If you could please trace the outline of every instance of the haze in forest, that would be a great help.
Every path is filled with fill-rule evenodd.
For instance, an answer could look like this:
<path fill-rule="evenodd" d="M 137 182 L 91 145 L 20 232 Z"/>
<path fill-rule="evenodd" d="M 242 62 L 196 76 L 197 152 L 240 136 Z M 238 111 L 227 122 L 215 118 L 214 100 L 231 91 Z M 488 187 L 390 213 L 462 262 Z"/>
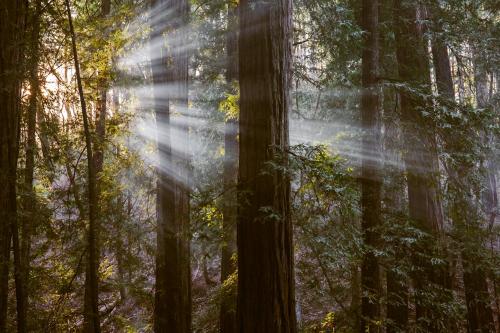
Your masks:
<path fill-rule="evenodd" d="M 0 311 L 0 333 L 53 332 L 257 333 L 398 332 L 500 333 L 500 255 L 498 183 L 500 117 L 499 8 L 494 0 L 275 0 L 36 0 L 16 1 L 0 0 Z"/>

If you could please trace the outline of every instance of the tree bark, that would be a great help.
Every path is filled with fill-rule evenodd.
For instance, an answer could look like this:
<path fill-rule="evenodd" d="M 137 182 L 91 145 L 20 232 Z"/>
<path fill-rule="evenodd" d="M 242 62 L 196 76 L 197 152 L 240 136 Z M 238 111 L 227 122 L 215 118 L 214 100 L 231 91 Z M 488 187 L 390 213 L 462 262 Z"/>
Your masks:
<path fill-rule="evenodd" d="M 400 78 L 407 86 L 400 91 L 403 128 L 405 140 L 405 147 L 403 155 L 406 166 L 410 217 L 415 226 L 425 233 L 424 237 L 416 243 L 413 256 L 414 266 L 413 279 L 415 283 L 415 300 L 417 323 L 424 331 L 435 332 L 439 331 L 437 312 L 427 299 L 426 291 L 432 288 L 440 288 L 445 283 L 440 281 L 442 277 L 439 271 L 430 262 L 431 249 L 435 246 L 434 241 L 438 240 L 442 224 L 442 214 L 438 197 L 437 181 L 434 175 L 438 172 L 438 167 L 434 126 L 432 122 L 424 117 L 422 111 L 429 106 L 422 94 L 430 94 L 430 71 L 426 45 L 422 35 L 422 28 L 417 23 L 418 3 L 407 0 L 395 0 L 395 14 L 396 22 L 395 27 L 398 68 Z M 420 90 L 420 93 L 414 93 L 407 88 Z"/>
<path fill-rule="evenodd" d="M 279 170 L 269 170 L 263 173 L 266 163 L 272 160 L 275 154 L 286 152 L 289 143 L 288 120 L 291 49 L 291 21 L 292 15 L 291 0 L 282 0 L 265 2 L 256 0 L 242 0 L 240 5 L 239 65 L 240 81 L 240 145 L 239 168 L 239 190 L 237 236 L 238 260 L 238 284 L 237 309 L 239 332 L 296 332 L 296 324 L 294 290 L 294 267 L 292 226 L 290 214 L 290 183 L 286 174 Z"/>
<path fill-rule="evenodd" d="M 87 234 L 87 256 L 85 280 L 84 313 L 84 332 L 89 333 L 100 333 L 100 326 L 98 302 L 98 272 L 97 229 L 96 211 L 97 207 L 96 179 L 94 162 L 92 148 L 92 141 L 89 122 L 83 88 L 80 71 L 80 67 L 76 45 L 76 40 L 71 13 L 70 0 L 65 0 L 70 33 L 72 50 L 74 61 L 75 71 L 84 127 L 84 132 L 87 155 L 88 189 L 88 204 L 89 222 Z"/>
<path fill-rule="evenodd" d="M 224 188 L 223 209 L 223 234 L 221 254 L 221 283 L 223 284 L 236 270 L 236 262 L 232 259 L 236 252 L 236 227 L 237 207 L 235 195 L 236 191 L 238 171 L 238 140 L 237 119 L 228 119 L 225 124 L 224 145 L 225 149 L 223 173 Z M 238 79 L 238 45 L 237 22 L 237 12 L 238 8 L 236 4 L 228 3 L 228 26 L 226 34 L 227 59 L 226 80 L 231 89 Z M 233 333 L 237 332 L 236 302 L 236 295 L 231 293 L 227 294 L 223 293 L 221 301 L 220 318 L 220 333 Z"/>
<path fill-rule="evenodd" d="M 363 153 L 361 183 L 362 226 L 365 249 L 361 270 L 362 303 L 360 332 L 379 332 L 381 328 L 380 323 L 380 295 L 381 291 L 380 270 L 378 260 L 375 255 L 375 251 L 379 243 L 379 235 L 376 229 L 381 223 L 381 195 L 382 185 L 380 165 L 381 158 L 380 153 L 380 128 L 379 89 L 377 83 L 379 55 L 378 26 L 378 0 L 364 0 L 362 4 L 362 27 L 365 33 L 362 60 L 362 78 L 361 119 L 363 131 Z"/>
<path fill-rule="evenodd" d="M 168 32 L 167 47 L 162 47 L 159 54 L 152 54 L 151 59 L 154 99 L 154 108 L 157 126 L 159 163 L 157 172 L 158 176 L 157 213 L 158 222 L 157 229 L 156 282 L 155 294 L 154 333 L 175 332 L 183 333 L 191 331 L 191 282 L 190 259 L 189 202 L 189 160 L 187 151 L 188 141 L 188 129 L 186 125 L 176 123 L 173 110 L 182 115 L 188 111 L 188 54 L 183 45 L 187 37 L 184 31 L 188 23 L 189 15 L 189 2 L 185 0 L 152 1 L 153 14 L 160 16 L 159 23 L 152 26 L 151 41 L 157 43 L 164 38 L 163 34 Z M 176 138 L 182 143 L 180 147 L 172 147 L 172 129 L 175 129 Z"/>
<path fill-rule="evenodd" d="M 0 81 L 2 85 L 0 92 L 0 221 L 0 332 L 6 331 L 7 321 L 9 264 L 10 264 L 10 247 L 13 243 L 15 264 L 14 268 L 17 306 L 17 322 L 19 332 L 25 332 L 25 320 L 23 316 L 22 301 L 24 297 L 24 293 L 21 275 L 20 254 L 17 215 L 16 183 L 17 177 L 17 163 L 19 144 L 19 129 L 21 101 L 21 85 L 23 70 L 22 62 L 23 56 L 23 44 L 25 40 L 25 2 L 17 1 L 1 1 L 0 6 Z"/>

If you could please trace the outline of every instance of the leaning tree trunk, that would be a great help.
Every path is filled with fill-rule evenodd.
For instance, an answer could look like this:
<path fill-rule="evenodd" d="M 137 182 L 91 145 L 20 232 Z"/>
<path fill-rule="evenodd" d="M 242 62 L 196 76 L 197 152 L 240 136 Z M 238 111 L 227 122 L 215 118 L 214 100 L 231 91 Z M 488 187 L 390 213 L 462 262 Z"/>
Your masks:
<path fill-rule="evenodd" d="M 71 13 L 70 0 L 65 0 L 67 15 L 70 31 L 71 43 L 79 96 L 81 105 L 87 156 L 88 188 L 88 202 L 89 222 L 87 236 L 87 253 L 85 281 L 84 312 L 84 327 L 83 329 L 85 333 L 100 333 L 100 326 L 98 302 L 98 272 L 97 229 L 97 218 L 96 213 L 97 205 L 95 169 L 92 148 L 92 141 L 89 122 L 80 71 L 80 67 L 76 45 L 76 40 Z"/>
<path fill-rule="evenodd" d="M 397 56 L 399 77 L 407 85 L 400 91 L 403 128 L 403 134 L 405 138 L 405 147 L 403 155 L 406 166 L 410 217 L 415 226 L 426 235 L 416 243 L 413 256 L 414 266 L 413 278 L 415 285 L 415 300 L 417 323 L 424 331 L 433 332 L 438 332 L 439 317 L 433 304 L 434 300 L 428 301 L 434 291 L 441 290 L 443 285 L 441 269 L 434 266 L 430 261 L 435 246 L 434 241 L 439 240 L 440 230 L 442 226 L 442 214 L 438 197 L 437 181 L 435 178 L 438 168 L 434 124 L 423 116 L 423 110 L 430 107 L 423 94 L 430 94 L 430 84 L 429 63 L 426 46 L 422 34 L 422 29 L 417 23 L 417 11 L 418 3 L 407 0 L 395 0 L 395 27 Z M 420 91 L 415 94 L 414 90 Z"/>
<path fill-rule="evenodd" d="M 268 164 L 277 153 L 286 153 L 289 142 L 288 129 L 288 119 L 291 48 L 291 0 L 266 1 L 250 0 L 242 0 L 240 5 L 239 65 L 240 81 L 240 136 L 238 221 L 237 226 L 238 272 L 238 293 L 237 297 L 238 331 L 243 333 L 252 332 L 296 332 L 296 324 L 294 290 L 294 267 L 292 226 L 290 214 L 290 185 L 288 177 L 283 171 L 271 168 Z M 270 168 L 264 173 L 263 168 Z"/>
<path fill-rule="evenodd" d="M 219 329 L 220 333 L 237 333 L 236 302 L 236 295 L 232 289 L 224 288 L 224 282 L 234 274 L 236 270 L 236 263 L 233 258 L 236 252 L 236 220 L 237 214 L 236 195 L 236 190 L 238 171 L 238 139 L 237 120 L 231 117 L 225 122 L 224 145 L 225 149 L 223 175 L 224 188 L 223 207 L 223 231 L 221 255 L 221 283 L 223 286 L 223 291 L 220 308 Z M 226 80 L 231 90 L 238 80 L 238 58 L 237 9 L 237 4 L 228 3 L 228 23 L 226 35 L 227 57 Z"/>
<path fill-rule="evenodd" d="M 163 40 L 166 32 L 168 47 L 161 47 L 159 54 L 151 54 L 154 104 L 157 127 L 159 163 L 158 168 L 157 216 L 158 220 L 157 231 L 156 279 L 154 319 L 154 329 L 156 333 L 171 332 L 187 333 L 191 331 L 191 291 L 189 213 L 189 161 L 187 149 L 188 143 L 188 128 L 182 121 L 177 123 L 175 114 L 185 115 L 188 108 L 188 54 L 183 44 L 187 37 L 185 31 L 189 16 L 189 4 L 187 0 L 152 1 L 152 12 L 157 23 L 152 27 L 151 40 L 154 45 Z M 173 135 L 181 143 L 178 148 L 172 145 Z"/>
<path fill-rule="evenodd" d="M 380 162 L 380 130 L 379 89 L 377 83 L 379 55 L 378 28 L 378 0 L 364 0 L 362 4 L 362 27 L 365 32 L 362 60 L 362 79 L 361 118 L 363 132 L 363 152 L 361 184 L 362 195 L 361 200 L 363 237 L 365 249 L 361 270 L 362 303 L 361 312 L 361 333 L 368 332 L 380 332 L 380 301 L 381 285 L 379 264 L 375 254 L 379 241 L 378 231 L 376 229 L 381 224 L 381 194 L 382 186 Z"/>
<path fill-rule="evenodd" d="M 0 6 L 0 80 L 2 87 L 0 91 L 0 234 L 0 332 L 6 332 L 8 299 L 8 286 L 10 255 L 10 248 L 13 243 L 15 266 L 15 279 L 17 310 L 18 332 L 25 332 L 25 322 L 23 304 L 24 297 L 20 257 L 20 249 L 17 218 L 16 183 L 17 177 L 17 163 L 19 144 L 19 127 L 21 100 L 21 83 L 23 71 L 22 61 L 22 46 L 25 38 L 24 34 L 25 2 L 21 1 L 1 1 Z"/>

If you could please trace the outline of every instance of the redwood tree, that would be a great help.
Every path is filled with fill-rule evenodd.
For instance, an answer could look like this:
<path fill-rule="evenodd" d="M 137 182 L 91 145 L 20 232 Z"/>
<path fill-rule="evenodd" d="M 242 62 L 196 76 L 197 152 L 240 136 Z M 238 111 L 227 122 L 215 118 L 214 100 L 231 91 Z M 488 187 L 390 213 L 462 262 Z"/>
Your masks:
<path fill-rule="evenodd" d="M 365 33 L 362 60 L 362 78 L 361 117 L 363 132 L 363 154 L 361 183 L 362 195 L 361 199 L 363 236 L 365 251 L 361 268 L 362 304 L 361 315 L 362 322 L 360 328 L 361 332 L 377 332 L 380 326 L 376 322 L 380 320 L 380 292 L 381 288 L 379 264 L 375 254 L 375 250 L 378 244 L 377 228 L 381 222 L 381 201 L 382 181 L 380 173 L 380 129 L 379 120 L 380 116 L 379 103 L 379 89 L 377 85 L 379 54 L 378 29 L 378 0 L 364 0 L 362 4 L 362 27 Z"/>
<path fill-rule="evenodd" d="M 291 48 L 291 16 L 291 0 L 264 1 L 256 0 L 242 0 L 240 5 L 239 65 L 240 83 L 240 145 L 239 168 L 239 198 L 237 232 L 238 266 L 238 286 L 237 305 L 239 332 L 296 332 L 296 326 L 294 292 L 294 268 L 292 226 L 290 216 L 290 183 L 287 175 L 279 168 L 270 167 L 269 163 L 276 153 L 286 152 L 289 143 L 288 120 Z"/>
<path fill-rule="evenodd" d="M 26 7 L 26 1 L 0 1 L 0 80 L 1 84 L 0 93 L 0 237 L 0 332 L 6 332 L 9 268 L 11 243 L 13 247 L 15 264 L 15 279 L 18 328 L 19 332 L 25 332 L 25 321 L 23 317 L 24 310 L 22 309 L 24 294 L 22 279 L 19 237 L 18 232 L 16 187 L 17 173 L 17 164 L 19 144 L 19 126 L 21 102 L 21 83 L 23 76 L 23 56 L 22 47 L 25 40 L 25 27 L 24 23 Z"/>
<path fill-rule="evenodd" d="M 434 177 L 438 167 L 434 125 L 430 119 L 424 117 L 424 110 L 430 106 L 424 95 L 430 95 L 430 70 L 427 46 L 423 37 L 423 28 L 420 24 L 422 17 L 417 16 L 421 13 L 416 2 L 407 0 L 395 0 L 395 19 L 396 51 L 400 80 L 406 85 L 400 90 L 401 114 L 405 144 L 403 155 L 406 167 L 410 218 L 417 229 L 423 233 L 415 245 L 412 256 L 414 267 L 412 274 L 415 285 L 415 301 L 417 322 L 425 330 L 431 332 L 438 332 L 436 307 L 429 300 L 430 294 L 426 292 L 434 288 L 438 289 L 444 284 L 442 280 L 443 276 L 436 265 L 432 265 L 431 260 L 432 249 L 435 245 L 432 240 L 438 240 L 442 226 L 442 213 L 438 197 L 437 181 Z"/>
<path fill-rule="evenodd" d="M 154 329 L 156 333 L 171 332 L 187 333 L 191 331 L 191 290 L 189 216 L 189 161 L 184 147 L 188 145 L 188 129 L 183 125 L 175 124 L 171 115 L 176 111 L 182 114 L 187 111 L 188 95 L 188 54 L 182 44 L 186 39 L 185 29 L 188 22 L 189 4 L 187 0 L 152 1 L 152 10 L 159 18 L 152 27 L 151 38 L 153 43 L 163 42 L 164 34 L 168 36 L 166 40 L 168 47 L 160 47 L 160 54 L 151 54 L 154 101 L 154 108 L 158 131 L 158 152 L 159 156 L 157 192 L 157 238 L 155 302 L 154 315 Z M 175 127 L 184 145 L 180 147 L 173 147 L 171 129 Z"/>

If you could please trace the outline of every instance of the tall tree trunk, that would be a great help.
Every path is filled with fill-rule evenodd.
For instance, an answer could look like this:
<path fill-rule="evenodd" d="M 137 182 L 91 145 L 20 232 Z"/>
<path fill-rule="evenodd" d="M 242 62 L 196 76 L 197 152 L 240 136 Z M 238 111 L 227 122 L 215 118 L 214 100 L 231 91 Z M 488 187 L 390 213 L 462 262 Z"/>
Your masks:
<path fill-rule="evenodd" d="M 290 183 L 286 173 L 276 170 L 262 171 L 273 158 L 276 153 L 285 153 L 289 144 L 288 120 L 291 48 L 291 27 L 292 9 L 290 0 L 267 1 L 251 0 L 242 0 L 240 5 L 239 65 L 240 81 L 240 145 L 239 168 L 239 191 L 237 233 L 238 265 L 238 283 L 237 306 L 239 332 L 296 332 L 296 324 L 294 290 L 294 268 L 292 224 L 290 214 Z"/>
<path fill-rule="evenodd" d="M 98 237 L 100 230 L 102 214 L 99 202 L 101 190 L 99 179 L 103 170 L 104 154 L 105 128 L 107 108 L 107 87 L 108 83 L 105 74 L 98 73 L 98 98 L 96 110 L 95 125 L 95 135 L 93 139 L 94 154 L 88 156 L 93 164 L 93 177 L 94 205 L 94 219 L 93 223 L 89 223 L 89 239 L 93 238 L 92 243 L 94 259 L 89 261 L 86 266 L 85 291 L 85 302 L 84 306 L 87 310 L 84 311 L 85 314 L 94 312 L 96 310 L 92 310 L 94 301 L 97 305 L 96 312 L 98 316 L 98 291 L 93 289 L 98 287 L 98 272 L 100 252 Z M 85 323 L 85 332 L 94 332 L 99 323 L 87 316 Z M 105 18 L 110 13 L 110 0 L 103 0 L 101 3 L 101 18 Z M 96 296 L 96 300 L 92 299 Z"/>
<path fill-rule="evenodd" d="M 87 255 L 85 281 L 84 312 L 84 332 L 89 333 L 100 333 L 100 326 L 98 302 L 98 275 L 97 226 L 96 214 L 97 204 L 96 181 L 95 168 L 92 150 L 92 141 L 89 122 L 80 71 L 80 67 L 76 45 L 76 40 L 71 13 L 70 0 L 65 0 L 67 15 L 70 31 L 71 43 L 78 89 L 82 112 L 85 140 L 87 155 L 88 189 L 88 203 L 89 221 L 87 239 Z"/>
<path fill-rule="evenodd" d="M 392 87 L 383 87 L 383 109 L 384 115 L 383 119 L 384 133 L 383 140 L 384 164 L 383 168 L 388 181 L 384 186 L 384 209 L 389 211 L 389 214 L 399 214 L 405 211 L 405 197 L 406 185 L 400 181 L 399 165 L 403 163 L 399 143 L 402 139 L 401 130 L 401 122 L 399 118 L 400 105 L 399 96 Z M 393 241 L 386 244 L 393 250 L 393 257 L 386 268 L 386 333 L 394 333 L 408 330 L 409 316 L 409 282 L 403 266 L 406 258 L 404 251 L 400 251 L 403 236 L 396 233 Z M 398 77 L 395 59 L 395 49 L 388 34 L 380 34 L 380 70 L 383 77 Z M 396 20 L 393 9 L 393 0 L 379 0 L 379 26 L 386 26 L 393 31 Z M 403 227 L 404 221 L 399 221 L 397 227 Z M 384 219 L 384 224 L 388 223 Z M 391 228 L 395 226 L 391 224 Z"/>
<path fill-rule="evenodd" d="M 495 332 L 493 315 L 487 281 L 487 272 L 483 262 L 475 256 L 476 251 L 475 247 L 481 247 L 485 246 L 485 240 L 481 235 L 481 227 L 476 220 L 465 220 L 465 225 L 469 233 L 468 239 L 464 241 L 464 246 L 462 251 L 463 275 L 467 312 L 468 332 Z M 476 58 L 474 73 L 477 103 L 477 107 L 482 108 L 488 107 L 489 99 L 489 95 L 487 85 L 487 74 L 482 66 L 477 63 L 480 59 Z M 490 184 L 485 184 L 487 188 Z M 461 215 L 467 216 L 466 213 Z M 485 140 L 486 145 L 488 140 Z M 490 189 L 487 189 L 487 193 Z"/>
<path fill-rule="evenodd" d="M 365 33 L 362 60 L 362 86 L 363 90 L 361 100 L 361 121 L 364 132 L 363 139 L 363 154 L 361 183 L 362 195 L 361 199 L 362 213 L 362 226 L 365 249 L 361 270 L 362 304 L 360 332 L 380 332 L 380 298 L 381 288 L 379 264 L 375 254 L 379 241 L 378 231 L 376 229 L 381 224 L 381 193 L 382 187 L 380 161 L 380 131 L 379 88 L 377 84 L 379 61 L 378 23 L 378 0 L 363 0 L 362 7 L 362 27 Z"/>
<path fill-rule="evenodd" d="M 24 24 L 26 3 L 21 1 L 1 1 L 0 6 L 0 81 L 2 85 L 0 92 L 0 235 L 0 332 L 5 332 L 7 324 L 8 290 L 9 267 L 10 261 L 10 247 L 13 243 L 15 266 L 15 278 L 18 331 L 25 332 L 25 322 L 23 304 L 24 294 L 20 261 L 20 254 L 17 215 L 16 183 L 17 177 L 17 163 L 19 144 L 19 128 L 21 101 L 22 61 L 25 26 Z"/>
<path fill-rule="evenodd" d="M 464 246 L 462 253 L 462 260 L 464 269 L 463 276 L 467 308 L 468 332 L 474 332 L 478 331 L 487 332 L 493 329 L 493 320 L 491 308 L 488 303 L 488 289 L 486 277 L 486 272 L 480 267 L 471 253 L 468 253 L 468 246 Z M 434 37 L 432 45 L 433 60 L 436 74 L 436 80 L 438 92 L 444 99 L 449 99 L 454 103 L 455 93 L 447 47 L 443 41 Z M 467 207 L 462 213 L 456 214 L 459 221 L 453 221 L 458 225 L 465 225 L 469 230 L 478 228 L 469 216 L 467 210 L 472 210 L 476 208 L 470 206 L 467 199 L 467 193 L 461 192 L 459 185 L 453 182 L 454 179 L 464 179 L 470 171 L 461 168 L 452 175 L 452 180 L 451 185 L 457 189 L 460 198 L 454 204 L 455 209 L 460 211 Z M 476 77 L 476 88 L 478 91 L 478 107 L 484 107 L 488 96 L 486 84 Z M 481 239 L 474 239 L 474 242 L 482 243 Z"/>
<path fill-rule="evenodd" d="M 236 270 L 236 262 L 232 259 L 236 252 L 236 220 L 237 214 L 236 195 L 235 197 L 238 172 L 238 140 L 237 119 L 227 119 L 225 126 L 224 142 L 225 150 L 223 175 L 224 187 L 223 210 L 223 233 L 221 257 L 221 283 L 223 284 Z M 237 5 L 229 2 L 228 7 L 228 25 L 226 35 L 227 59 L 226 80 L 230 87 L 236 84 L 238 77 L 238 60 Z M 236 295 L 226 289 L 227 293 L 222 294 L 220 314 L 220 333 L 233 333 L 237 332 L 236 301 Z"/>
<path fill-rule="evenodd" d="M 159 164 L 158 169 L 157 216 L 158 220 L 157 233 L 156 278 L 154 320 L 154 329 L 156 333 L 171 332 L 185 333 L 191 331 L 191 282 L 190 259 L 189 214 L 189 160 L 186 146 L 188 146 L 188 128 L 183 124 L 176 123 L 175 113 L 186 114 L 188 106 L 188 54 L 183 44 L 187 37 L 185 31 L 189 17 L 189 2 L 185 0 L 170 0 L 166 1 L 153 1 L 152 13 L 160 17 L 152 28 L 151 37 L 153 44 L 163 40 L 163 33 L 168 32 L 167 42 L 170 46 L 161 48 L 160 54 L 151 54 L 154 98 L 155 103 L 154 107 L 157 125 Z M 172 147 L 173 132 L 182 144 L 178 147 Z"/>
<path fill-rule="evenodd" d="M 33 185 L 35 161 L 36 141 L 36 119 L 38 107 L 39 81 L 38 75 L 39 53 L 40 20 L 41 12 L 41 0 L 36 0 L 35 7 L 32 17 L 31 55 L 29 66 L 30 68 L 30 95 L 27 113 L 27 139 L 25 155 L 26 155 L 26 164 L 24 176 L 24 198 L 23 203 L 25 215 L 21 223 L 21 258 L 22 278 L 25 291 L 22 301 L 22 306 L 23 312 L 21 315 L 23 321 L 27 322 L 29 283 L 30 257 L 31 236 L 34 227 L 33 224 L 36 218 L 36 199 Z"/>
<path fill-rule="evenodd" d="M 402 118 L 405 140 L 404 159 L 406 167 L 407 176 L 410 218 L 417 228 L 426 234 L 417 243 L 413 254 L 414 266 L 413 278 L 415 285 L 415 296 L 417 323 L 425 332 L 435 332 L 439 330 L 437 312 L 428 298 L 432 293 L 426 292 L 442 286 L 441 275 L 430 261 L 434 241 L 439 239 L 439 235 L 442 224 L 442 215 L 438 198 L 437 181 L 434 176 L 438 169 L 434 126 L 430 120 L 424 118 L 422 110 L 430 106 L 421 95 L 426 93 L 430 94 L 430 83 L 429 64 L 426 45 L 422 36 L 422 29 L 417 23 L 418 3 L 407 0 L 395 0 L 395 14 L 396 22 L 395 26 L 398 69 L 400 78 L 407 86 L 400 91 L 401 100 Z M 410 89 L 419 89 L 422 93 L 414 93 Z"/>

